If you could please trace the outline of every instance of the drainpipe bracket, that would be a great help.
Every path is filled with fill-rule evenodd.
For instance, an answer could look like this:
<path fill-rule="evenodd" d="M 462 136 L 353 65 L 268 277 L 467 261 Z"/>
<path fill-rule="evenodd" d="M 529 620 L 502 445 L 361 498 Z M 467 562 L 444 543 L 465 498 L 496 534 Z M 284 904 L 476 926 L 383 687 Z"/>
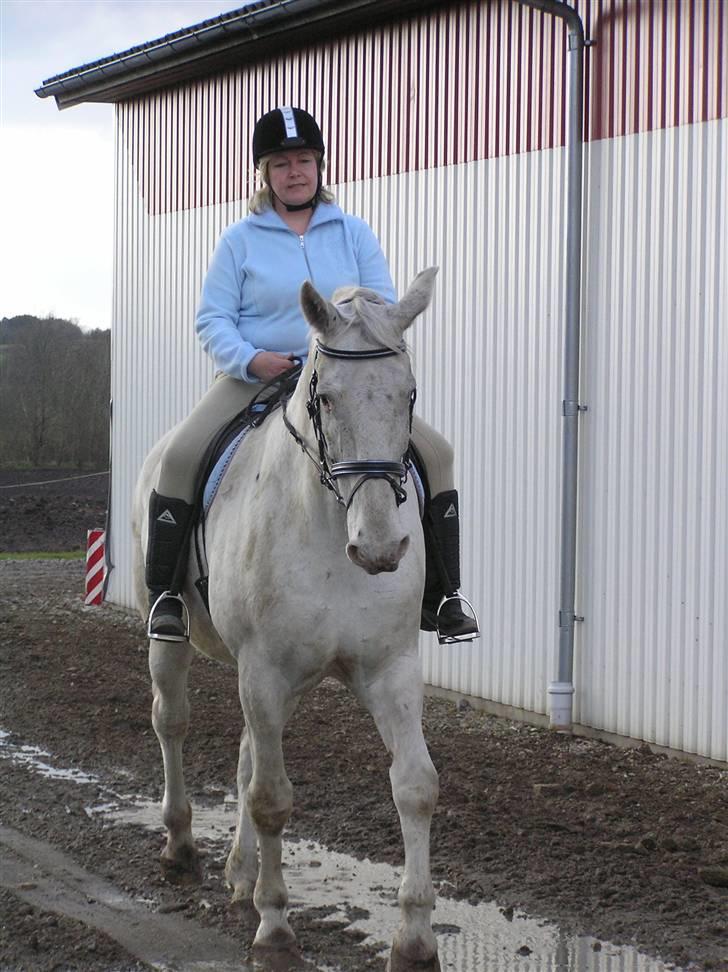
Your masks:
<path fill-rule="evenodd" d="M 564 400 L 562 403 L 562 412 L 565 417 L 576 415 L 580 412 L 584 412 L 588 411 L 588 406 L 575 401 L 570 401 Z"/>
<path fill-rule="evenodd" d="M 576 622 L 584 622 L 585 618 L 582 616 L 577 615 L 573 612 L 568 612 L 560 610 L 559 613 L 559 629 L 570 627 Z"/>

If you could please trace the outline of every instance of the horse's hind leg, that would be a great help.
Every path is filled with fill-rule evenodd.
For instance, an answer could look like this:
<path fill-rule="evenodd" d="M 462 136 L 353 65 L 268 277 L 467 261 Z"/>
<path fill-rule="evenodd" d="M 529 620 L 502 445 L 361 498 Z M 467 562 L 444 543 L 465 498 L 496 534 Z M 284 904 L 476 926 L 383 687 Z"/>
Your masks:
<path fill-rule="evenodd" d="M 392 757 L 390 776 L 394 801 L 399 814 L 404 843 L 405 863 L 399 894 L 401 925 L 395 934 L 389 967 L 393 971 L 412 968 L 438 970 L 437 943 L 430 924 L 435 897 L 430 870 L 430 825 L 438 794 L 438 777 L 425 744 L 421 724 L 423 688 L 418 658 L 410 655 L 395 659 L 386 670 L 378 672 L 375 681 L 352 684 L 352 688 L 372 714 L 387 749 Z"/>
<path fill-rule="evenodd" d="M 189 706 L 187 698 L 187 678 L 194 650 L 189 644 L 150 640 L 149 665 L 153 686 L 152 723 L 161 747 L 164 767 L 165 784 L 162 808 L 164 824 L 167 830 L 167 842 L 161 856 L 162 867 L 166 877 L 174 882 L 197 879 L 201 876 L 199 862 L 191 831 L 191 808 L 186 796 L 183 775 L 182 751 L 189 724 Z"/>
<path fill-rule="evenodd" d="M 225 875 L 229 884 L 233 889 L 233 901 L 251 901 L 258 874 L 257 838 L 254 827 L 246 806 L 246 797 L 252 774 L 252 760 L 249 735 L 246 728 L 243 732 L 241 740 L 237 776 L 239 816 L 234 841 L 226 864 Z"/>

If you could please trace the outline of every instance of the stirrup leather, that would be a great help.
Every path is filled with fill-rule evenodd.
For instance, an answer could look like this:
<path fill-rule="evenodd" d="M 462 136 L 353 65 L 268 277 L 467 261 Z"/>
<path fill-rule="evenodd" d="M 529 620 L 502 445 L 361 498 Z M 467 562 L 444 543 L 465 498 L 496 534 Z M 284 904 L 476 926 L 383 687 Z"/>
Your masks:
<path fill-rule="evenodd" d="M 190 620 L 189 611 L 182 596 L 178 594 L 173 594 L 169 591 L 165 591 L 159 596 L 150 609 L 147 624 L 147 635 L 149 639 L 168 642 L 185 642 L 189 641 L 190 629 Z M 182 605 L 182 619 L 184 623 L 185 630 L 183 635 L 175 635 L 152 632 L 151 627 L 155 612 L 160 603 L 165 599 L 169 599 L 177 601 Z"/>
<path fill-rule="evenodd" d="M 464 643 L 471 642 L 481 637 L 479 621 L 477 614 L 471 602 L 464 595 L 457 593 L 443 596 L 438 606 L 435 622 L 436 624 L 436 632 L 439 644 L 443 644 Z M 474 620 L 477 631 L 456 635 L 449 635 L 441 633 L 439 625 L 440 614 L 444 605 L 452 600 L 466 605 L 470 612 L 470 620 Z"/>

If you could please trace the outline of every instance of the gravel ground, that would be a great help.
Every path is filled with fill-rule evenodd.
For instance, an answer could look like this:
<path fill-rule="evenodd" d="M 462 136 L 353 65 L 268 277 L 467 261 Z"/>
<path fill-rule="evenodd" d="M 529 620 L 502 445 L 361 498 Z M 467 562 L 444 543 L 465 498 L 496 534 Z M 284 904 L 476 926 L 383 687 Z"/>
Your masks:
<path fill-rule="evenodd" d="M 440 775 L 441 799 L 432 824 L 433 875 L 443 894 L 475 901 L 495 900 L 507 914 L 514 908 L 558 922 L 564 930 L 627 944 L 686 968 L 728 970 L 728 769 L 668 759 L 646 747 L 627 749 L 497 719 L 467 706 L 433 698 L 425 700 L 425 734 Z M 161 794 L 161 762 L 150 722 L 150 692 L 144 640 L 139 622 L 113 607 L 84 608 L 81 601 L 83 565 L 80 561 L 0 561 L 0 725 L 16 741 L 42 746 L 65 764 L 94 773 L 110 787 L 123 785 L 153 799 Z M 327 680 L 298 710 L 286 732 L 285 751 L 296 802 L 288 836 L 315 839 L 330 848 L 393 863 L 401 861 L 401 836 L 390 793 L 384 750 L 368 714 L 337 684 Z M 95 790 L 60 780 L 44 780 L 3 760 L 0 781 L 0 823 L 66 851 L 81 865 L 158 909 L 183 907 L 184 914 L 249 944 L 255 917 L 230 907 L 218 865 L 209 860 L 202 886 L 181 889 L 165 884 L 156 862 L 161 847 L 157 835 L 132 827 L 108 828 L 82 811 Z M 113 941 L 83 925 L 30 906 L 11 888 L 0 892 L 0 970 L 133 970 L 145 968 Z M 192 722 L 186 748 L 186 778 L 191 799 L 203 802 L 233 791 L 241 720 L 235 682 L 229 670 L 200 657 L 191 673 Z M 322 955 L 349 972 L 384 967 L 372 951 L 358 945 L 344 921 L 332 928 L 317 909 L 305 909 L 294 918 L 305 960 Z M 53 538 L 39 525 L 32 541 L 41 549 L 52 549 Z M 0 532 L 7 526 L 0 508 Z"/>

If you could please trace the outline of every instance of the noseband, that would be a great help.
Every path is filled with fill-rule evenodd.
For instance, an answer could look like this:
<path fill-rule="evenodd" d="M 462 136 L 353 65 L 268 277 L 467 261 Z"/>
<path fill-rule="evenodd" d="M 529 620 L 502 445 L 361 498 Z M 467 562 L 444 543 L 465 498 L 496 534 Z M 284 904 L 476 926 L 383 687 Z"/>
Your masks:
<path fill-rule="evenodd" d="M 287 418 L 285 402 L 283 406 L 283 421 L 296 442 L 315 464 L 319 470 L 321 483 L 334 493 L 338 503 L 348 510 L 356 493 L 370 479 L 385 479 L 393 490 L 397 507 L 405 502 L 408 496 L 404 487 L 407 479 L 407 466 L 403 458 L 400 462 L 376 459 L 362 460 L 345 460 L 333 463 L 329 462 L 328 447 L 322 426 L 320 397 L 317 391 L 318 375 L 316 365 L 319 353 L 328 357 L 358 361 L 393 356 L 401 351 L 383 347 L 365 350 L 352 350 L 331 348 L 317 341 L 314 357 L 313 369 L 309 385 L 309 395 L 306 405 L 307 411 L 312 423 L 319 454 L 318 459 L 311 453 L 302 437 Z M 346 501 L 338 487 L 337 479 L 348 476 L 360 476 Z M 409 425 L 411 430 L 416 391 L 412 391 L 409 409 Z"/>

